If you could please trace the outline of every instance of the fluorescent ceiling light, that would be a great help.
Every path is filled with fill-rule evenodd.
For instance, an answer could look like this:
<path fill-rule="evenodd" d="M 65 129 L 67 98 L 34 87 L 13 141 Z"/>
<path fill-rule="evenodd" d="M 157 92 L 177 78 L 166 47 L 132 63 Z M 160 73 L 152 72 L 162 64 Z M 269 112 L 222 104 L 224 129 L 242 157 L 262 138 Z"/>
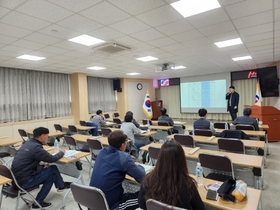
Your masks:
<path fill-rule="evenodd" d="M 239 38 L 235 38 L 237 39 L 233 39 L 219 42 L 213 43 L 220 48 L 231 46 L 238 45 L 243 43 L 241 39 Z"/>
<path fill-rule="evenodd" d="M 133 72 L 131 73 L 126 73 L 126 75 L 134 76 L 135 75 L 140 75 L 140 73 Z"/>
<path fill-rule="evenodd" d="M 184 66 L 174 66 L 176 67 L 171 67 L 171 69 L 178 70 L 179 69 L 183 69 L 187 67 Z"/>
<path fill-rule="evenodd" d="M 67 40 L 69 41 L 77 43 L 84 45 L 89 46 L 96 44 L 105 42 L 104 40 L 98 39 L 91 36 L 85 35 L 86 34 L 82 35 Z"/>
<path fill-rule="evenodd" d="M 107 68 L 103 67 L 93 66 L 94 67 L 89 67 L 86 69 L 95 70 L 102 70 Z"/>
<path fill-rule="evenodd" d="M 215 9 L 221 7 L 218 1 L 216 0 L 181 0 L 170 4 L 173 8 L 177 10 L 182 16 L 186 18 L 187 17 L 202 13 L 207 11 Z"/>
<path fill-rule="evenodd" d="M 44 57 L 34 56 L 25 54 L 16 58 L 29 60 L 36 61 L 42 60 L 47 58 Z"/>
<path fill-rule="evenodd" d="M 244 60 L 252 59 L 252 57 L 250 56 L 242 56 L 244 57 L 240 57 L 232 58 L 233 61 L 237 61 Z"/>
<path fill-rule="evenodd" d="M 147 56 L 145 57 L 136 58 L 136 60 L 139 60 L 145 62 L 154 60 L 158 60 L 159 59 L 152 56 Z"/>

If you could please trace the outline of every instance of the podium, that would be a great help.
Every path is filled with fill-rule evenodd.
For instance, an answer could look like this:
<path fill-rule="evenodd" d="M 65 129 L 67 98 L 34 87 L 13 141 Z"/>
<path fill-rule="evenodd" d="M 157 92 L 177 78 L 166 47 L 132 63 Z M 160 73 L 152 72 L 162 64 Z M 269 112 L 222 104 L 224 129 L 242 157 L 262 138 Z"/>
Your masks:
<path fill-rule="evenodd" d="M 152 101 L 151 104 L 153 114 L 153 118 L 151 119 L 156 120 L 157 120 L 160 115 L 161 117 L 161 113 L 160 111 L 162 107 L 162 100 L 155 100 L 157 101 Z"/>
<path fill-rule="evenodd" d="M 280 110 L 272 106 L 261 106 L 251 105 L 250 108 L 252 109 L 252 113 L 250 116 L 250 117 L 257 118 L 265 124 L 269 126 L 269 129 L 267 133 L 268 137 L 268 141 L 279 141 L 280 139 L 280 134 L 279 130 L 280 126 Z"/>

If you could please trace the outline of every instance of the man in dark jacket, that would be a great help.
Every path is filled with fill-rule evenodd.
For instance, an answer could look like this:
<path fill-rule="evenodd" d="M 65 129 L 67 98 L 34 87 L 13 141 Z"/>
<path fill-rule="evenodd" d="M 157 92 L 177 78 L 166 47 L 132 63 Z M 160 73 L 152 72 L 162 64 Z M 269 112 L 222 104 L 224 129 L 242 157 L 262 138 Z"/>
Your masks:
<path fill-rule="evenodd" d="M 106 199 L 111 210 L 118 208 L 124 210 L 126 209 L 131 210 L 139 208 L 138 197 L 139 191 L 135 193 L 123 193 L 122 183 L 125 179 L 125 175 L 127 174 L 134 178 L 137 182 L 141 182 L 145 175 L 145 171 L 142 165 L 136 165 L 132 159 L 129 154 L 124 152 L 126 148 L 127 144 L 127 137 L 121 130 L 110 132 L 108 137 L 109 147 L 102 149 L 98 155 L 94 165 L 94 167 L 90 182 L 90 186 L 96 187 L 100 189 L 105 193 Z"/>
<path fill-rule="evenodd" d="M 225 99 L 228 100 L 227 103 L 227 110 L 230 114 L 233 122 L 236 119 L 238 110 L 239 99 L 239 95 L 236 91 L 235 93 L 235 87 L 233 86 L 231 86 L 229 87 L 229 91 L 226 95 Z"/>
<path fill-rule="evenodd" d="M 36 197 L 36 201 L 45 209 L 49 208 L 51 205 L 51 203 L 44 202 L 44 200 L 48 194 L 51 189 L 54 183 L 59 192 L 60 191 L 69 188 L 71 183 L 67 182 L 64 182 L 56 165 L 41 165 L 40 162 L 53 163 L 62 158 L 65 152 L 64 150 L 60 150 L 57 154 L 53 155 L 43 149 L 43 145 L 47 143 L 48 139 L 49 129 L 42 127 L 38 127 L 33 132 L 33 139 L 31 139 L 21 146 L 21 147 L 17 152 L 14 158 L 11 169 L 14 174 L 16 179 L 18 183 L 22 188 L 27 189 L 31 188 L 37 185 L 43 184 L 39 192 Z M 31 210 L 40 209 L 39 205 L 33 204 Z"/>
<path fill-rule="evenodd" d="M 243 114 L 245 116 L 240 116 L 235 119 L 232 123 L 235 125 L 240 124 L 252 125 L 255 129 L 257 132 L 259 129 L 259 128 L 257 120 L 255 118 L 251 118 L 250 116 L 252 111 L 251 108 L 247 107 L 245 109 L 244 107 Z"/>

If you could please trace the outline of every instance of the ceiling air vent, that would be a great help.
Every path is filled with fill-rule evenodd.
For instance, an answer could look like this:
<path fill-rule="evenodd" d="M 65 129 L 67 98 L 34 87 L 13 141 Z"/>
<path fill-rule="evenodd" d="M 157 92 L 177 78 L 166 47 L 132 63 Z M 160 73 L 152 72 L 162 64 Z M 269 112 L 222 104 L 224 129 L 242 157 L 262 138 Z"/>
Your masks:
<path fill-rule="evenodd" d="M 97 51 L 97 50 L 105 53 L 112 54 L 128 50 L 131 50 L 131 48 L 117 43 L 107 43 L 100 45 L 96 47 L 93 47 L 92 49 L 93 51 Z"/>

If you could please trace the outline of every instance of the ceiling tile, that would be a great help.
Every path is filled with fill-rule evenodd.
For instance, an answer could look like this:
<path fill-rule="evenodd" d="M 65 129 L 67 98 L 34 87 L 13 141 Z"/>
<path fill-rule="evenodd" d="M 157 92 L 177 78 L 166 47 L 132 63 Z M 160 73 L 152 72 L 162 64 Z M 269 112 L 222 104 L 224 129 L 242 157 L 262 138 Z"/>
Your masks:
<path fill-rule="evenodd" d="M 164 5 L 165 3 L 161 0 L 152 0 L 154 1 L 148 0 L 140 0 L 142 1 L 136 0 L 107 0 L 112 4 L 113 4 L 123 10 L 132 15 L 135 15 L 149 11 L 156 8 Z"/>
<path fill-rule="evenodd" d="M 17 8 L 15 9 L 18 11 L 23 13 L 28 14 L 31 16 L 38 18 L 54 23 L 68 17 L 72 15 L 73 13 L 63 8 L 50 3 L 46 1 L 30 0 L 29 0 Z"/>
<path fill-rule="evenodd" d="M 164 38 L 157 39 L 149 42 L 148 43 L 156 47 L 160 47 L 168 45 L 174 44 L 178 43 L 176 41 L 168 37 L 164 37 Z"/>
<path fill-rule="evenodd" d="M 5 17 L 6 14 L 9 13 L 11 10 L 3 7 L 0 7 L 0 18 L 2 17 Z M 0 3 L 1 4 L 1 2 Z M 0 19 L 0 20 L 2 20 Z"/>
<path fill-rule="evenodd" d="M 171 36 L 171 38 L 179 42 L 185 42 L 191 40 L 197 39 L 203 37 L 203 36 L 200 32 L 196 30 L 191 30 L 193 31 L 189 31 L 174 35 Z"/>
<path fill-rule="evenodd" d="M 244 17 L 233 20 L 233 22 L 237 29 L 240 29 L 249 27 L 262 24 L 268 23 L 272 21 L 273 19 L 273 15 L 272 11 L 268 11 L 268 12 L 259 13 L 254 15 Z"/>
<path fill-rule="evenodd" d="M 21 39 L 12 43 L 13 46 L 16 46 L 28 49 L 36 50 L 42 48 L 46 46 L 45 44 L 41 44 L 39 43 L 33 42 L 26 40 Z"/>
<path fill-rule="evenodd" d="M 136 18 L 140 19 L 140 20 L 149 25 L 154 27 L 169 23 L 178 20 L 183 19 L 183 17 L 173 8 L 169 5 L 165 5 L 167 6 L 160 7 L 156 9 L 149 11 L 140 15 L 137 15 Z M 165 18 L 162 18 L 163 17 Z"/>
<path fill-rule="evenodd" d="M 7 46 L 2 47 L 1 50 L 13 52 L 14 53 L 14 57 L 17 57 L 23 54 L 27 54 L 33 51 L 32 49 L 27 49 L 23 47 L 19 47 L 10 45 L 5 45 Z"/>
<path fill-rule="evenodd" d="M 235 30 L 235 28 L 231 22 L 232 21 L 228 21 L 224 22 L 209 26 L 202 28 L 199 29 L 200 32 L 206 36 L 213 36 L 211 35 L 219 34 Z"/>
<path fill-rule="evenodd" d="M 216 42 L 223 41 L 231 39 L 240 38 L 240 34 L 235 30 L 233 31 L 227 32 L 219 34 L 214 35 L 212 36 L 206 37 L 214 43 Z"/>
<path fill-rule="evenodd" d="M 149 26 L 144 23 L 133 17 L 126 19 L 116 23 L 109 25 L 109 27 L 110 27 L 125 34 L 131 34 L 146 30 L 150 28 Z"/>
<path fill-rule="evenodd" d="M 87 35 L 88 35 L 101 39 L 105 41 L 108 41 L 113 40 L 117 38 L 125 36 L 124 35 L 124 34 L 108 27 L 101 27 L 103 28 L 99 28 L 99 29 L 88 32 Z"/>
<path fill-rule="evenodd" d="M 121 44 L 133 46 L 132 45 L 139 43 L 140 41 L 129 36 L 125 36 L 123 37 L 118 38 L 114 39 L 117 40 L 115 41 Z"/>
<path fill-rule="evenodd" d="M 189 17 L 186 18 L 186 19 L 190 24 L 196 28 L 199 28 L 208 26 L 223 22 L 227 21 L 229 20 L 228 16 L 222 8 L 219 8 L 209 11 L 196 15 Z"/>
<path fill-rule="evenodd" d="M 46 46 L 48 47 L 41 48 L 40 51 L 45 52 L 55 53 L 58 54 L 62 54 L 68 51 L 67 49 L 59 48 L 55 46 Z"/>
<path fill-rule="evenodd" d="M 276 9 L 274 13 L 275 19 L 275 21 L 279 21 L 280 19 L 280 9 Z"/>
<path fill-rule="evenodd" d="M 222 6 L 226 6 L 232 4 L 234 4 L 245 0 L 219 0 L 220 5 Z"/>
<path fill-rule="evenodd" d="M 39 43 L 45 44 L 48 45 L 52 45 L 59 42 L 63 41 L 63 40 L 59 38 L 53 37 L 43 34 L 35 32 L 36 33 L 33 33 L 23 38 L 26 40 L 33 41 Z"/>
<path fill-rule="evenodd" d="M 129 15 L 123 11 L 114 6 L 106 1 L 103 1 L 103 2 L 96 5 L 81 12 L 79 13 L 82 15 L 87 17 L 104 25 L 108 25 L 119 21 L 125 19 L 129 17 Z"/>
<path fill-rule="evenodd" d="M 21 38 L 27 35 L 32 33 L 32 31 L 24 29 L 23 29 L 16 27 L 1 23 L 0 24 L 0 34 L 8 36 L 13 37 Z"/>
<path fill-rule="evenodd" d="M 249 42 L 245 44 L 246 46 L 250 48 L 251 47 L 261 46 L 266 45 L 272 45 L 273 43 L 273 39 L 264 39 L 266 40 L 261 40 L 253 42 Z"/>
<path fill-rule="evenodd" d="M 82 35 L 81 33 L 64 27 L 54 24 L 53 24 L 37 32 L 44 34 L 48 35 L 48 36 L 60 38 L 64 40 L 68 40 L 69 39 L 77 36 Z"/>
<path fill-rule="evenodd" d="M 59 0 L 47 0 L 50 2 L 57 5 L 65 8 L 74 12 L 78 12 L 82 10 L 86 9 L 102 1 L 103 0 L 98 0 L 82 1 L 84 2 L 79 1 Z"/>
<path fill-rule="evenodd" d="M 2 35 L 0 33 L 0 43 L 7 44 L 9 44 L 19 39 L 13 37 Z"/>
<path fill-rule="evenodd" d="M 251 15 L 259 13 L 273 9 L 272 8 L 272 0 L 248 0 L 246 1 L 242 1 L 242 2 L 231 5 L 225 7 L 227 12 L 232 19 L 234 19 Z"/>
<path fill-rule="evenodd" d="M 181 19 L 181 20 L 176 21 L 157 27 L 156 28 L 157 30 L 167 35 L 168 36 L 173 35 L 187 31 L 193 30 L 195 28 L 189 24 L 185 19 Z"/>
<path fill-rule="evenodd" d="M 269 32 L 273 31 L 273 24 L 271 23 L 267 23 L 269 24 L 266 24 L 250 27 L 243 29 L 238 30 L 241 36 L 247 36 L 257 34 Z"/>
<path fill-rule="evenodd" d="M 274 38 L 273 37 L 273 33 L 271 30 L 271 32 L 256 34 L 242 37 L 242 41 L 245 43 L 253 42 L 261 40 L 270 39 Z"/>
<path fill-rule="evenodd" d="M 18 0 L 14 1 L 8 0 L 1 0 L 0 2 L 0 6 L 5 7 L 10 9 L 14 9 L 15 8 L 26 1 L 27 0 Z"/>
<path fill-rule="evenodd" d="M 133 37 L 137 39 L 145 42 L 156 39 L 164 37 L 164 34 L 161 33 L 154 29 L 151 29 L 144 31 L 134 34 L 130 35 Z"/>

